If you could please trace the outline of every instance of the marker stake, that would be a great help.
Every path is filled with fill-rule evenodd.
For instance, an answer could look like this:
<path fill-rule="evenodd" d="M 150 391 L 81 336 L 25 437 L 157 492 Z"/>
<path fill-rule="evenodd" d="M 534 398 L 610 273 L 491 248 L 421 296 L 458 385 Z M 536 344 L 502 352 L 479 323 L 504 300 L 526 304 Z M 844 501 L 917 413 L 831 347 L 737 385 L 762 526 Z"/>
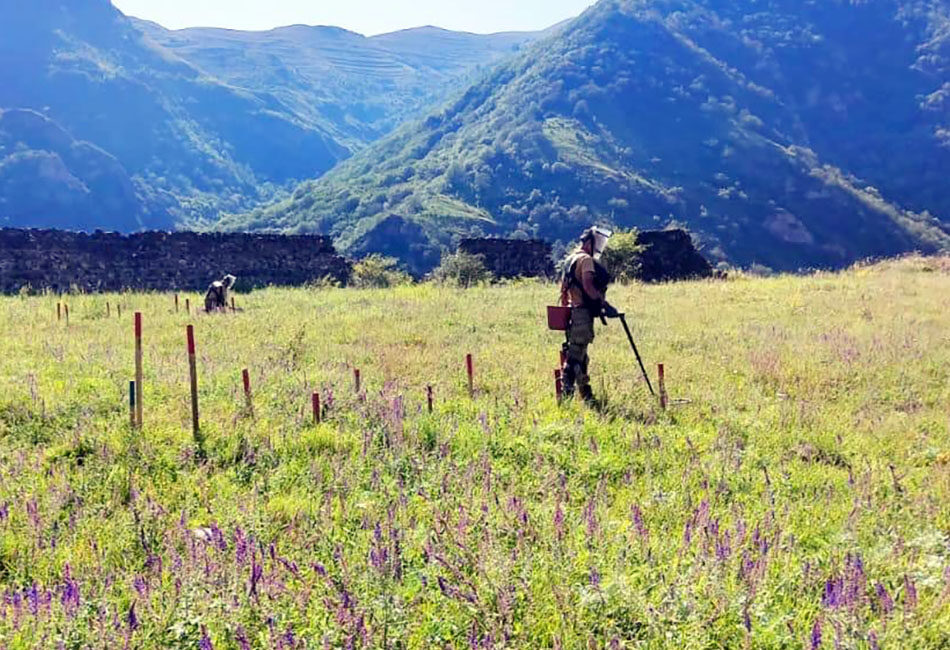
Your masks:
<path fill-rule="evenodd" d="M 198 385 L 197 375 L 194 330 L 193 325 L 187 325 L 187 342 L 189 366 L 190 378 L 191 402 L 193 433 L 197 439 L 199 435 Z"/>
<path fill-rule="evenodd" d="M 134 316 L 135 358 L 135 399 L 136 427 L 141 429 L 143 425 L 143 361 L 142 338 L 142 316 L 141 312 L 136 312 Z"/>
<path fill-rule="evenodd" d="M 658 378 L 660 397 L 660 403 L 661 409 L 665 410 L 668 405 L 668 397 L 665 386 L 665 368 L 663 363 L 657 365 L 658 371 Z"/>
<path fill-rule="evenodd" d="M 475 393 L 474 388 L 474 371 L 473 358 L 472 354 L 466 354 L 466 366 L 468 381 L 468 386 L 470 397 L 474 398 Z"/>

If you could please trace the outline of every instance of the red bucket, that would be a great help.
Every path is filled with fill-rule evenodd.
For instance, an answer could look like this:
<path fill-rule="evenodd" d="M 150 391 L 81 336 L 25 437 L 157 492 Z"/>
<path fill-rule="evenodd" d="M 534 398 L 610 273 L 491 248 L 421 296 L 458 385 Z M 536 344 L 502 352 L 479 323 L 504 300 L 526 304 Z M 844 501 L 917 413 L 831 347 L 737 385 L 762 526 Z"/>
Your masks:
<path fill-rule="evenodd" d="M 557 306 L 547 306 L 547 313 L 548 326 L 550 330 L 561 331 L 567 331 L 570 320 L 571 310 L 569 307 Z"/>

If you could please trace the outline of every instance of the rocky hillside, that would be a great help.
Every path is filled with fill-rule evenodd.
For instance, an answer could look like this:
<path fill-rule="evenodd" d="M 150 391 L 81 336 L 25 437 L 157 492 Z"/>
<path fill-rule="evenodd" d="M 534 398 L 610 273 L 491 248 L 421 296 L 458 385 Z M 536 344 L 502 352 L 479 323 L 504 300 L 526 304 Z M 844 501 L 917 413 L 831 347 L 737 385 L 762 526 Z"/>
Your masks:
<path fill-rule="evenodd" d="M 688 225 L 711 258 L 783 269 L 844 265 L 862 257 L 894 254 L 913 249 L 932 250 L 949 246 L 950 188 L 943 180 L 950 165 L 947 133 L 950 90 L 947 3 L 942 1 L 799 2 L 790 0 L 603 0 L 578 20 L 479 82 L 446 108 L 364 151 L 322 179 L 301 186 L 290 199 L 269 208 L 226 219 L 222 227 L 332 233 L 344 247 L 364 240 L 396 214 L 418 225 L 401 231 L 418 235 L 403 248 L 438 248 L 460 233 L 502 234 L 567 240 L 592 221 L 644 228 L 672 223 Z"/>
<path fill-rule="evenodd" d="M 106 0 L 61 1 L 57 0 L 0 0 L 0 110 L 10 111 L 0 125 L 0 224 L 129 230 L 207 224 L 222 211 L 242 211 L 278 196 L 301 180 L 319 176 L 429 102 L 443 98 L 453 87 L 454 79 L 513 51 L 531 35 L 480 37 L 422 30 L 372 39 L 330 28 L 295 27 L 258 34 L 201 30 L 170 32 L 126 18 Z"/>

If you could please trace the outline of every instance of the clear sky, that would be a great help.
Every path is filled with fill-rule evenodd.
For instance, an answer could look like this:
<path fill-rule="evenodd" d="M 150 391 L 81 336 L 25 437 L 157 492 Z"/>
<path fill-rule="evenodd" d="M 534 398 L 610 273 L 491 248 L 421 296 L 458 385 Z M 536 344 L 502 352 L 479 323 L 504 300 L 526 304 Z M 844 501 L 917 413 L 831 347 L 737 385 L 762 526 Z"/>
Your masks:
<path fill-rule="evenodd" d="M 153 21 L 172 29 L 196 26 L 209 26 L 248 30 L 259 30 L 292 24 L 330 25 L 369 35 L 426 25 L 433 25 L 448 29 L 481 33 L 504 31 L 537 30 L 577 15 L 592 4 L 594 0 L 113 0 L 113 4 L 126 14 Z"/>

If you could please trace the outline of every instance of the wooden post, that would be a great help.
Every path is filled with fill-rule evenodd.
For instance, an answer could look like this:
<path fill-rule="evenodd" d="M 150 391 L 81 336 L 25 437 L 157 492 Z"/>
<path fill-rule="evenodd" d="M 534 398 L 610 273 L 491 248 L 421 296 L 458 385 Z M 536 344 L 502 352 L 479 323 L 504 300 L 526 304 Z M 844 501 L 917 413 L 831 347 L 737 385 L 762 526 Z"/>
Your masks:
<path fill-rule="evenodd" d="M 175 293 L 174 300 L 175 308 L 175 312 L 178 313 L 179 311 L 179 295 Z"/>
<path fill-rule="evenodd" d="M 357 367 L 354 371 L 354 388 L 357 395 L 361 392 L 361 371 Z"/>
<path fill-rule="evenodd" d="M 471 354 L 466 354 L 466 366 L 468 381 L 468 385 L 470 397 L 474 397 L 474 373 L 473 358 Z"/>
<path fill-rule="evenodd" d="M 135 358 L 135 390 L 136 426 L 140 429 L 143 425 L 143 362 L 142 339 L 142 313 L 136 312 L 134 316 Z"/>
<path fill-rule="evenodd" d="M 554 372 L 555 382 L 555 386 L 556 396 L 559 404 L 562 400 L 563 396 L 563 392 L 562 373 L 561 369 L 556 369 Z"/>
<path fill-rule="evenodd" d="M 58 322 L 62 320 L 62 303 L 58 302 L 57 305 L 57 320 Z"/>
<path fill-rule="evenodd" d="M 431 385 L 427 385 L 426 391 L 427 393 L 427 402 L 429 415 L 433 412 L 433 405 L 434 399 L 433 392 L 433 388 Z"/>
<path fill-rule="evenodd" d="M 321 415 L 320 398 L 319 393 L 315 391 L 312 395 L 312 405 L 314 424 L 318 426 L 321 422 Z"/>
<path fill-rule="evenodd" d="M 194 331 L 193 325 L 187 325 L 187 342 L 189 366 L 190 378 L 192 421 L 194 435 L 197 437 L 199 433 L 198 389 L 195 346 Z"/>
<path fill-rule="evenodd" d="M 107 310 L 107 318 L 111 317 L 111 305 L 108 301 L 106 304 Z"/>
<path fill-rule="evenodd" d="M 250 378 L 248 369 L 244 369 L 242 372 L 243 385 L 247 410 L 253 416 L 253 407 L 250 383 Z"/>
<path fill-rule="evenodd" d="M 235 298 L 233 297 L 231 297 L 231 309 L 232 313 L 236 312 L 236 305 Z"/>
<path fill-rule="evenodd" d="M 133 380 L 129 382 L 129 398 L 130 420 L 130 424 L 133 429 L 136 428 L 136 423 L 137 419 L 136 412 L 136 382 Z"/>
<path fill-rule="evenodd" d="M 69 323 L 69 308 L 68 304 L 64 304 L 64 312 L 66 324 L 68 327 Z"/>
<path fill-rule="evenodd" d="M 117 304 L 117 317 L 121 319 L 121 304 Z"/>
<path fill-rule="evenodd" d="M 668 398 L 665 387 L 665 368 L 663 363 L 657 365 L 658 371 L 659 395 L 661 409 L 666 409 L 668 404 Z"/>
<path fill-rule="evenodd" d="M 190 298 L 186 298 L 185 305 L 186 303 L 186 311 L 189 316 L 191 314 L 190 307 Z"/>

